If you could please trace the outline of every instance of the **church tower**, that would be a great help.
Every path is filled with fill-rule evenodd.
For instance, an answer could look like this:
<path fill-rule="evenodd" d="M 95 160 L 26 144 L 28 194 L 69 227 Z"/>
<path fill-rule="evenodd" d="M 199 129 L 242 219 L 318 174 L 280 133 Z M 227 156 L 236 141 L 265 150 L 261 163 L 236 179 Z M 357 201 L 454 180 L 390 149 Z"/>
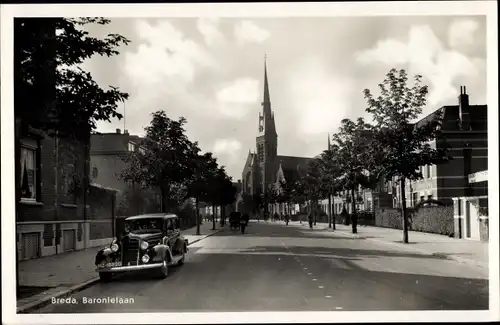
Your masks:
<path fill-rule="evenodd" d="M 259 192 L 263 193 L 268 186 L 276 181 L 277 165 L 277 152 L 278 138 L 275 125 L 274 114 L 271 107 L 266 60 L 264 63 L 264 88 L 262 105 L 262 111 L 259 115 L 259 134 L 256 139 L 257 159 L 256 158 L 259 168 L 258 179 L 257 184 L 259 184 Z"/>

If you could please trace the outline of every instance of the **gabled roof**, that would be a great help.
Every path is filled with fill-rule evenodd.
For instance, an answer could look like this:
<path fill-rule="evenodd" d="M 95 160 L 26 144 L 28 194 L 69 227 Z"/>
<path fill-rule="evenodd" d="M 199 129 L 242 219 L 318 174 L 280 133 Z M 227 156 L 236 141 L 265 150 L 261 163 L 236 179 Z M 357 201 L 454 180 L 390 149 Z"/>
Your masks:
<path fill-rule="evenodd" d="M 124 152 L 128 151 L 128 143 L 131 141 L 137 143 L 141 141 L 141 137 L 135 135 L 112 133 L 106 133 L 102 134 L 92 134 L 90 141 L 90 153 L 105 153 Z"/>
<path fill-rule="evenodd" d="M 459 114 L 459 105 L 448 105 L 437 109 L 433 112 L 423 118 L 414 124 L 418 127 L 430 122 L 436 119 L 440 118 L 442 122 L 442 131 L 459 131 L 459 126 L 458 122 L 460 117 Z M 469 105 L 470 121 L 472 130 L 487 130 L 487 105 Z"/>

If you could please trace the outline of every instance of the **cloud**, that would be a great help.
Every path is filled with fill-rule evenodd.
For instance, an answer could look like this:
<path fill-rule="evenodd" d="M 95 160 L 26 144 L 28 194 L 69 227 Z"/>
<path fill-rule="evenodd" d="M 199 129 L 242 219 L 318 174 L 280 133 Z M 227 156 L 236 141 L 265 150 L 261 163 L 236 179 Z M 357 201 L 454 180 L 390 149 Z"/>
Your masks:
<path fill-rule="evenodd" d="M 258 102 L 259 98 L 259 81 L 251 78 L 241 78 L 235 80 L 218 91 L 216 97 L 219 102 L 229 103 L 233 103 L 252 104 Z"/>
<path fill-rule="evenodd" d="M 325 68 L 325 62 L 317 58 L 311 58 L 297 65 L 295 70 L 290 79 L 288 86 L 288 91 L 291 97 L 296 114 L 301 117 L 298 121 L 299 131 L 306 135 L 324 134 L 333 130 L 351 109 L 351 98 L 353 94 L 353 83 L 348 77 L 338 77 L 328 74 Z"/>
<path fill-rule="evenodd" d="M 238 140 L 234 139 L 225 138 L 221 138 L 216 140 L 213 147 L 212 152 L 220 159 L 231 164 L 238 163 L 241 149 L 242 145 Z"/>
<path fill-rule="evenodd" d="M 136 51 L 125 53 L 125 72 L 131 82 L 142 87 L 147 87 L 152 84 L 156 84 L 163 83 L 167 79 L 173 80 L 175 84 L 182 83 L 190 83 L 194 80 L 197 68 L 210 66 L 214 64 L 213 60 L 209 54 L 205 50 L 192 40 L 188 39 L 168 21 L 161 21 L 158 25 L 154 26 L 143 20 L 136 21 L 136 30 L 141 42 L 138 46 Z"/>
<path fill-rule="evenodd" d="M 480 71 L 485 67 L 485 60 L 468 57 L 457 51 L 446 49 L 441 41 L 436 36 L 430 27 L 425 25 L 419 25 L 410 27 L 407 42 L 395 39 L 387 39 L 378 41 L 374 47 L 354 54 L 357 62 L 364 67 L 368 67 L 378 64 L 396 68 L 406 68 L 410 74 L 420 74 L 424 76 L 424 82 L 429 85 L 428 108 L 424 109 L 424 113 L 434 109 L 441 104 L 448 104 L 458 96 L 456 82 L 475 82 L 480 75 Z"/>
<path fill-rule="evenodd" d="M 479 26 L 477 22 L 470 20 L 460 20 L 452 23 L 449 28 L 448 41 L 449 47 L 457 49 L 466 48 L 470 47 L 474 45 L 474 39 L 475 33 Z"/>
<path fill-rule="evenodd" d="M 239 44 L 248 43 L 261 43 L 268 39 L 271 35 L 270 32 L 260 27 L 251 21 L 245 20 L 237 24 L 234 29 L 234 33 L 237 40 Z"/>
<path fill-rule="evenodd" d="M 217 18 L 198 18 L 196 26 L 198 30 L 203 36 L 206 44 L 209 45 L 213 45 L 220 41 L 224 39 L 223 34 L 218 30 L 217 26 L 219 19 Z"/>

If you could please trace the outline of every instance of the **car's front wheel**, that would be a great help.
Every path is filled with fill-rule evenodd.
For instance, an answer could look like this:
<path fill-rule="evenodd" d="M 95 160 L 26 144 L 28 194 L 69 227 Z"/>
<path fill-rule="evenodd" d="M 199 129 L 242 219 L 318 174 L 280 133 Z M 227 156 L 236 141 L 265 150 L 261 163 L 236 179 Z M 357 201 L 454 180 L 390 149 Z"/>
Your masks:
<path fill-rule="evenodd" d="M 101 281 L 106 282 L 107 282 L 111 281 L 112 277 L 112 273 L 104 272 L 100 272 L 99 275 Z"/>

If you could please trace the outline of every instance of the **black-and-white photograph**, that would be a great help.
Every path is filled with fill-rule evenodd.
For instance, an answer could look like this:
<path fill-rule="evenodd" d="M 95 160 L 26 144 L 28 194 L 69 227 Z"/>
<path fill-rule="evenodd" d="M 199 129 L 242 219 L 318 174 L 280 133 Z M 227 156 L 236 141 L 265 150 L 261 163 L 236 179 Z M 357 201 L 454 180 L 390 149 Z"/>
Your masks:
<path fill-rule="evenodd" d="M 435 3 L 396 3 L 401 12 L 368 3 L 280 4 L 209 4 L 79 6 L 32 5 L 2 6 L 2 285 L 4 323 L 15 324 L 90 322 L 118 323 L 139 322 L 322 322 L 386 320 L 464 321 L 463 315 L 452 318 L 445 312 L 478 312 L 468 320 L 498 320 L 498 63 L 496 2 L 460 1 Z M 155 318 L 163 313 L 204 313 L 198 318 Z M 360 312 L 385 312 L 380 317 Z"/>

